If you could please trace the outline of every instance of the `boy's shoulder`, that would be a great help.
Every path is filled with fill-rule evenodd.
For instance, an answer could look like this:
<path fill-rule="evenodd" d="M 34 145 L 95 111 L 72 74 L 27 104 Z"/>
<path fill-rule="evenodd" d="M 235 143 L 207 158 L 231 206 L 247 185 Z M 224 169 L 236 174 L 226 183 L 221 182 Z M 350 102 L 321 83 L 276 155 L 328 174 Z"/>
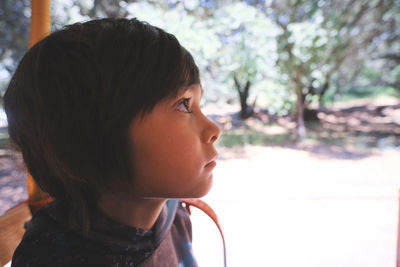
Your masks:
<path fill-rule="evenodd" d="M 85 241 L 84 237 L 67 227 L 68 223 L 67 211 L 65 206 L 58 202 L 54 202 L 43 207 L 33 216 L 31 220 L 25 223 L 26 231 L 20 243 L 14 253 L 12 261 L 12 266 L 81 266 L 85 264 L 85 260 L 88 256 L 83 257 L 81 249 Z M 59 209 L 64 209 L 63 212 L 54 212 Z M 107 266 L 100 263 L 99 266 Z"/>

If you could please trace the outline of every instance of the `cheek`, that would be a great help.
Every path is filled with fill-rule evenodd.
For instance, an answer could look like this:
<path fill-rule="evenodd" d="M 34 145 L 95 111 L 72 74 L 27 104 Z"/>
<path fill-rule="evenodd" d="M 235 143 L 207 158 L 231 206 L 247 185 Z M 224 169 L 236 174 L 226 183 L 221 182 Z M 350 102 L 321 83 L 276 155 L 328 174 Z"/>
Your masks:
<path fill-rule="evenodd" d="M 134 151 L 135 160 L 134 167 L 136 171 L 136 175 L 137 179 L 135 183 L 138 194 L 147 194 L 145 195 L 157 194 L 160 196 L 167 193 L 171 197 L 180 191 L 185 191 L 190 188 L 197 178 L 202 172 L 203 168 L 202 163 L 202 157 L 200 140 L 191 132 L 175 131 L 176 134 L 172 135 L 164 131 L 163 134 L 156 135 L 152 134 L 148 135 L 141 140 L 137 142 Z"/>
<path fill-rule="evenodd" d="M 188 176 L 194 175 L 200 169 L 201 161 L 201 151 L 199 142 L 192 136 L 181 134 L 178 136 L 169 136 L 163 140 L 159 140 L 159 142 L 155 142 L 148 148 L 149 158 L 149 162 L 151 162 L 155 168 L 151 168 L 159 175 L 167 175 L 171 177 L 175 176 L 179 180 Z"/>

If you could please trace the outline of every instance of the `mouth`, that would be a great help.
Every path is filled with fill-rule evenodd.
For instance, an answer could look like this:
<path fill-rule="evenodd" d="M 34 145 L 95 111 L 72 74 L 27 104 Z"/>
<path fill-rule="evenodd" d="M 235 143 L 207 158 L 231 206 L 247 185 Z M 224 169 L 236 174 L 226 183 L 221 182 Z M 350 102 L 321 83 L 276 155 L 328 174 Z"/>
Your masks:
<path fill-rule="evenodd" d="M 211 161 L 206 164 L 205 167 L 208 168 L 214 168 L 216 165 L 216 160 L 218 159 L 218 155 L 215 155 L 211 160 Z"/>

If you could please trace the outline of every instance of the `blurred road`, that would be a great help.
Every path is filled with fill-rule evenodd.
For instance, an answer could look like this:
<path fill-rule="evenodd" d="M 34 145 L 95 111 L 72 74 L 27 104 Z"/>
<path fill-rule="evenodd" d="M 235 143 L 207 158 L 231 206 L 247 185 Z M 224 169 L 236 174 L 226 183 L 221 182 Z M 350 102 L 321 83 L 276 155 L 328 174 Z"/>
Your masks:
<path fill-rule="evenodd" d="M 394 267 L 396 259 L 396 243 L 398 212 L 398 199 L 400 184 L 400 150 L 378 151 L 364 158 L 352 159 L 342 159 L 323 157 L 304 151 L 293 149 L 249 146 L 242 150 L 238 158 L 231 156 L 227 159 L 220 160 L 214 172 L 214 186 L 205 199 L 216 211 L 222 221 L 227 243 L 229 267 L 241 266 L 306 267 Z M 216 228 L 206 216 L 196 211 L 193 215 L 194 239 L 194 249 L 200 266 L 222 266 L 222 246 Z M 222 159 L 227 152 L 221 151 Z"/>

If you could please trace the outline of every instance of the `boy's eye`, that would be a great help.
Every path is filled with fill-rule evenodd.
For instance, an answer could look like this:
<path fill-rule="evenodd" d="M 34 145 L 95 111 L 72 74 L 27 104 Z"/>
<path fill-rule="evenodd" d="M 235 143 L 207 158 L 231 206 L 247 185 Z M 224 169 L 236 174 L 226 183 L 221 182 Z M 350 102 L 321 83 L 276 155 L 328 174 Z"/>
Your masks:
<path fill-rule="evenodd" d="M 189 104 L 190 98 L 186 98 L 182 100 L 181 100 L 178 105 L 177 109 L 182 112 L 188 113 L 192 113 L 192 112 L 189 107 Z"/>

